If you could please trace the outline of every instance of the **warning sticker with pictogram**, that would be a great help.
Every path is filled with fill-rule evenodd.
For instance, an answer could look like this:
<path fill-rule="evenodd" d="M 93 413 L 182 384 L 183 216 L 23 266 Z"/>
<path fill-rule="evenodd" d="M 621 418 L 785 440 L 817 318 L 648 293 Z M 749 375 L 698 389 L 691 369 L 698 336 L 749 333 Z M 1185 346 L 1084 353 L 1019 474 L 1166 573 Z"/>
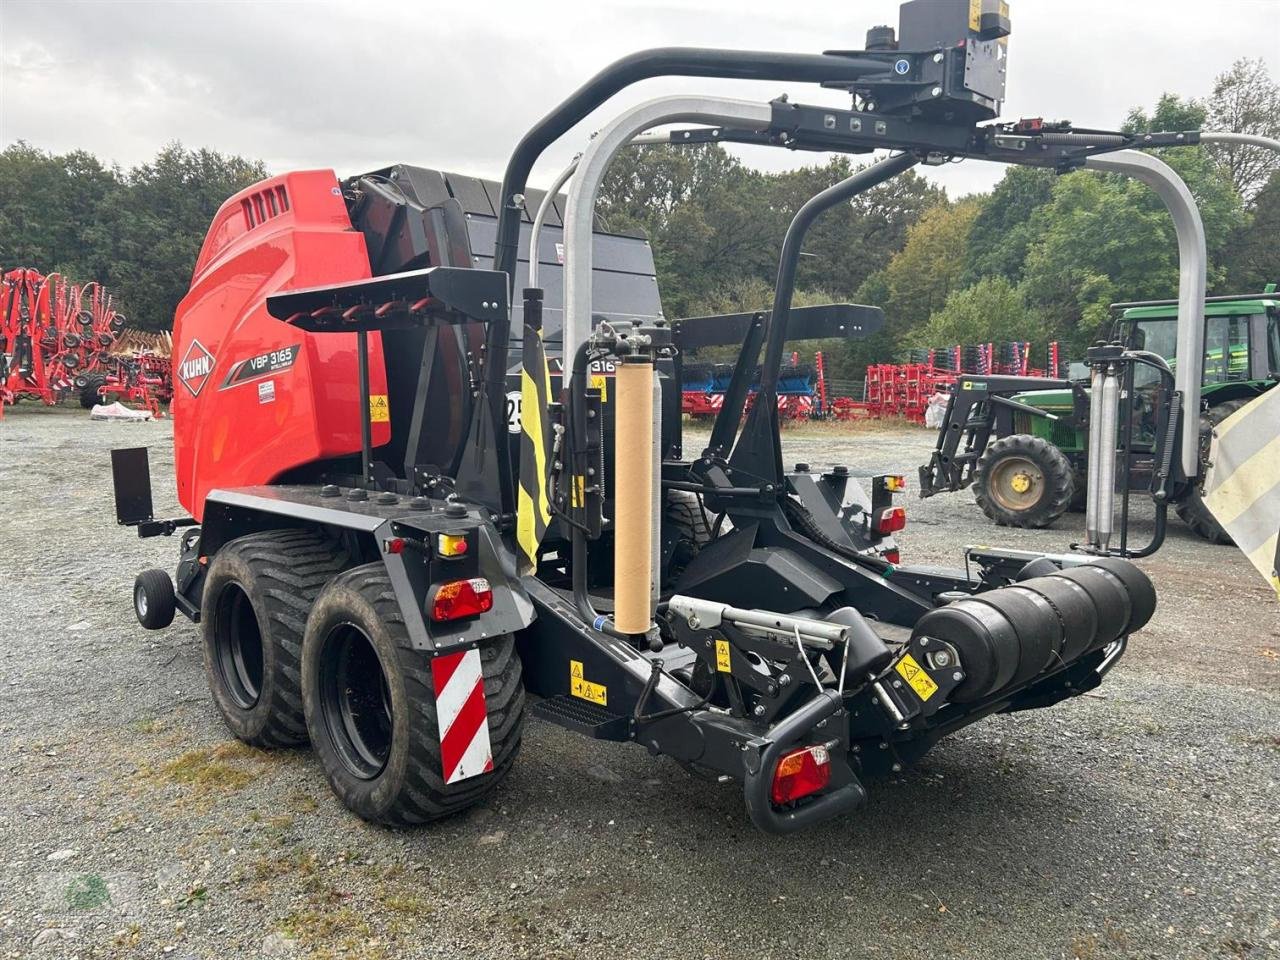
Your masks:
<path fill-rule="evenodd" d="M 587 681 L 584 677 L 584 666 L 581 661 L 570 660 L 570 694 L 575 697 L 589 701 L 603 707 L 607 705 L 607 690 L 604 685 Z"/>
<path fill-rule="evenodd" d="M 928 674 L 910 654 L 905 654 L 895 667 L 896 670 L 909 685 L 922 701 L 927 701 L 938 690 L 938 686 Z"/>

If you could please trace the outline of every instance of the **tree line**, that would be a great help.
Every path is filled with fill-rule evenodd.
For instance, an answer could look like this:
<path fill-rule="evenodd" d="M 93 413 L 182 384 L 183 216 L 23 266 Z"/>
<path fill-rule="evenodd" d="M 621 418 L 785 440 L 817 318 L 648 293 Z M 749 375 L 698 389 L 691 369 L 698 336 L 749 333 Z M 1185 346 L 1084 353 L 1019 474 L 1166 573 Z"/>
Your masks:
<path fill-rule="evenodd" d="M 807 237 L 797 279 L 797 304 L 844 301 L 881 305 L 886 311 L 886 328 L 869 340 L 824 344 L 833 377 L 859 377 L 865 363 L 900 358 L 908 348 L 1007 340 L 1064 341 L 1074 357 L 1106 328 L 1111 301 L 1174 296 L 1177 288 L 1177 256 L 1171 220 L 1153 191 L 1123 176 L 1010 167 L 992 191 L 955 199 L 913 170 L 823 215 Z M 0 268 L 31 266 L 83 280 L 98 279 L 114 292 L 134 327 L 168 329 L 212 216 L 228 196 L 269 174 L 261 162 L 170 143 L 151 161 L 124 171 L 80 150 L 57 156 L 20 142 L 0 151 Z M 809 197 L 859 169 L 847 156 L 777 174 L 755 170 L 714 144 L 695 147 L 642 147 L 623 152 L 609 172 L 600 200 L 600 219 L 613 230 L 642 228 L 652 241 L 668 317 L 690 316 L 767 308 L 771 298 L 781 240 L 794 213 Z M 1266 150 L 1234 147 L 1164 149 L 1158 153 L 1184 178 L 1199 204 L 1208 239 L 1211 293 L 1253 291 L 1280 277 L 1280 162 Z M 1240 60 L 1218 78 L 1204 101 L 1166 93 L 1153 108 L 1129 111 L 1126 131 L 1212 129 L 1280 137 L 1280 90 L 1259 61 Z"/>
<path fill-rule="evenodd" d="M 0 151 L 0 270 L 31 266 L 47 274 L 56 272 L 80 282 L 99 280 L 113 295 L 114 301 L 133 327 L 149 330 L 171 329 L 175 307 L 189 287 L 194 264 L 214 214 L 228 196 L 269 175 L 263 163 L 210 150 L 190 150 L 175 142 L 166 146 L 150 161 L 127 170 L 106 164 L 82 149 L 57 156 L 20 141 Z"/>

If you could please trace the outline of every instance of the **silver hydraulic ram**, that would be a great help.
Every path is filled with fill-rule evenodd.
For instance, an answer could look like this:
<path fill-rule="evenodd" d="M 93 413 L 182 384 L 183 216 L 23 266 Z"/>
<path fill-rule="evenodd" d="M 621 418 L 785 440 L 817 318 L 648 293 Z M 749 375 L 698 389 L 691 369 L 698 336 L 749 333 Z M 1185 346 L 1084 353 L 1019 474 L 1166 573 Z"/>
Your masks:
<path fill-rule="evenodd" d="M 614 538 L 614 627 L 625 634 L 648 633 L 652 623 L 658 575 L 654 531 L 660 510 L 661 484 L 655 482 L 655 433 L 660 434 L 660 422 L 655 431 L 654 368 L 652 362 L 622 363 L 615 379 L 615 436 L 613 473 L 615 509 Z M 773 117 L 770 104 L 720 98 L 676 96 L 650 101 L 630 109 L 602 128 L 584 151 L 572 176 L 564 218 L 565 276 L 562 354 L 567 365 L 591 333 L 594 205 L 603 179 L 612 158 L 641 132 L 663 124 L 689 122 L 731 125 L 739 129 L 767 130 Z"/>
<path fill-rule="evenodd" d="M 1204 331 L 1206 275 L 1206 244 L 1202 220 L 1192 194 L 1171 167 L 1153 155 L 1125 149 L 1108 155 L 1089 157 L 1086 168 L 1126 174 L 1150 186 L 1161 198 L 1173 218 L 1179 250 L 1178 328 L 1175 369 L 1175 387 L 1183 397 L 1180 461 L 1185 475 L 1194 481 L 1199 468 L 1199 418 Z M 1095 370 L 1092 383 L 1086 524 L 1089 547 L 1104 552 L 1111 533 L 1115 497 L 1119 380 L 1109 381 L 1105 370 Z"/>

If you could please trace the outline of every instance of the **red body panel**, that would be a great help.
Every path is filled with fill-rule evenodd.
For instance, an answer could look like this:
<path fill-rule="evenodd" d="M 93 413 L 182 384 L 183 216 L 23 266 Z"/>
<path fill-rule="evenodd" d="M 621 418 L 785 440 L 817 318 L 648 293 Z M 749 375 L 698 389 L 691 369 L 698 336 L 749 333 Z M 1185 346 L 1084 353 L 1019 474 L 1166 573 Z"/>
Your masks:
<path fill-rule="evenodd" d="M 225 202 L 214 219 L 198 259 L 191 288 L 176 311 L 173 349 L 175 458 L 179 501 L 199 521 L 209 490 L 271 482 L 287 470 L 321 459 L 357 453 L 360 448 L 360 417 L 355 334 L 307 334 L 266 314 L 265 298 L 279 291 L 370 278 L 370 267 L 363 236 L 352 228 L 335 174 L 329 170 L 286 174 L 255 185 Z M 380 338 L 370 335 L 370 393 L 375 396 L 387 393 Z M 389 441 L 390 423 L 373 423 L 374 446 Z"/>

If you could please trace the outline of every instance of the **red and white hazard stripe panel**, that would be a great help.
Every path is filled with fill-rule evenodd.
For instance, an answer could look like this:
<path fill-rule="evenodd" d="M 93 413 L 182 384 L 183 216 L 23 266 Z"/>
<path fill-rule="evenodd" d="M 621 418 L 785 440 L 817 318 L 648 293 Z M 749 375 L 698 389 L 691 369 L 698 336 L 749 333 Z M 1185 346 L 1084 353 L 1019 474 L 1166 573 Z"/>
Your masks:
<path fill-rule="evenodd" d="M 476 648 L 461 652 L 437 656 L 432 661 L 432 672 L 440 734 L 443 775 L 447 785 L 494 770 L 488 723 L 480 654 Z"/>

